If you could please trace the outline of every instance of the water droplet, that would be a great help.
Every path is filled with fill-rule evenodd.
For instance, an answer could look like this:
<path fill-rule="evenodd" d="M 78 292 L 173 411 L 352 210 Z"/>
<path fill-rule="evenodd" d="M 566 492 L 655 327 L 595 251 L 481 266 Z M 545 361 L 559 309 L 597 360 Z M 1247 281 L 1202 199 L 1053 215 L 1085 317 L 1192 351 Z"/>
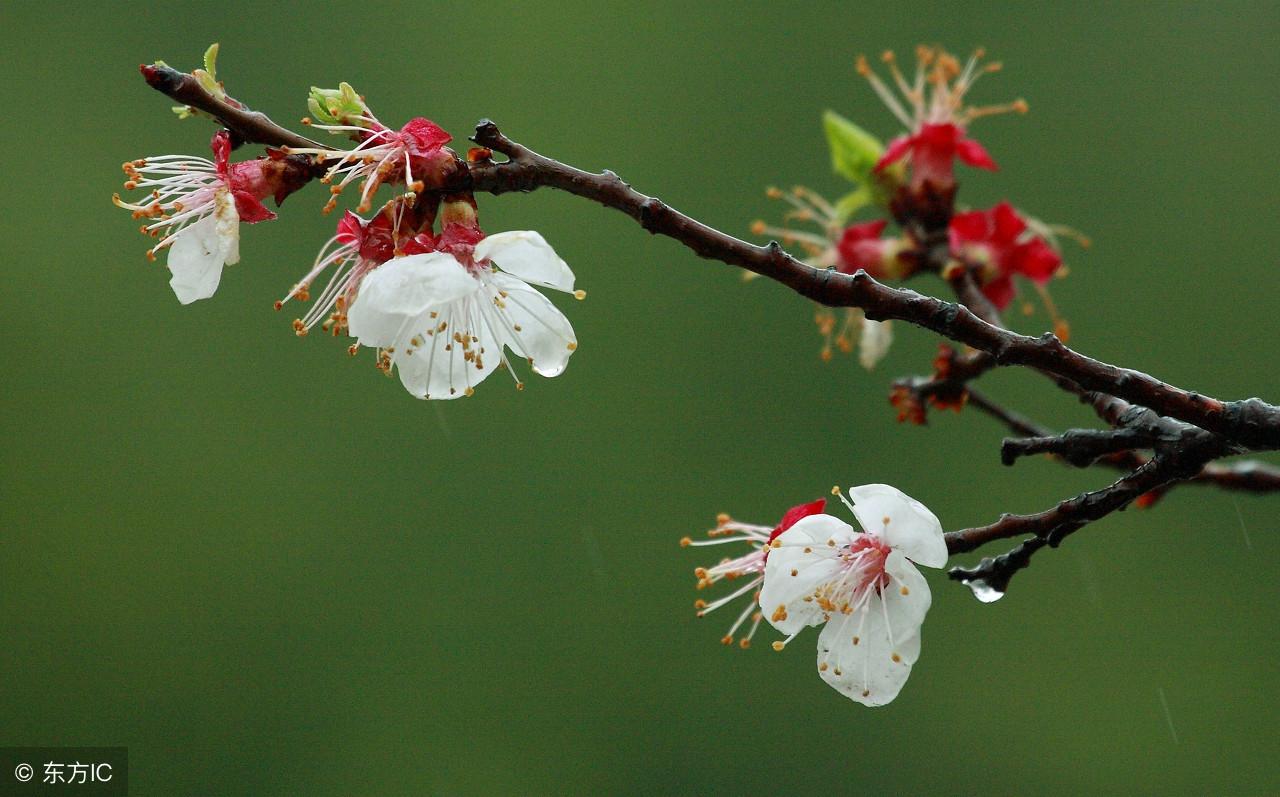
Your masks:
<path fill-rule="evenodd" d="M 970 587 L 974 595 L 980 602 L 987 603 L 992 603 L 1004 597 L 1005 593 L 993 587 L 984 579 L 979 578 L 971 580 L 963 580 L 962 583 Z"/>

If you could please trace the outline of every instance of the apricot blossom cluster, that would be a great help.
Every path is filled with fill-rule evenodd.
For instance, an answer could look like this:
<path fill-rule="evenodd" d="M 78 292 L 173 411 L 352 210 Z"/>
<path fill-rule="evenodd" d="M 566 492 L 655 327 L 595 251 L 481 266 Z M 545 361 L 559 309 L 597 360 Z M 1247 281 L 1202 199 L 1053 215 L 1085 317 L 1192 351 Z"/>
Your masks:
<path fill-rule="evenodd" d="M 358 187 L 356 211 L 345 211 L 312 265 L 275 306 L 312 301 L 313 285 L 324 279 L 309 310 L 293 321 L 293 331 L 301 337 L 317 326 L 335 336 L 350 336 L 352 356 L 363 346 L 374 350 L 376 367 L 389 375 L 395 372 L 411 395 L 425 399 L 448 399 L 472 395 L 476 386 L 501 366 L 524 388 L 510 362 L 521 358 L 543 377 L 560 375 L 577 346 L 576 334 L 564 314 L 536 288 L 545 288 L 584 297 L 574 286 L 574 274 L 537 231 L 514 231 L 488 235 L 480 227 L 475 199 L 466 191 L 443 196 L 425 192 L 459 167 L 460 159 L 448 146 L 452 136 L 427 118 L 415 117 L 396 130 L 384 125 L 348 83 L 335 90 L 312 89 L 307 104 L 315 118 L 303 120 L 311 127 L 350 140 L 347 148 L 320 145 L 267 147 L 264 156 L 232 163 L 231 154 L 238 142 L 228 130 L 219 130 L 212 138 L 213 159 L 183 155 L 162 155 L 125 162 L 126 190 L 146 192 L 133 202 L 115 195 L 114 203 L 146 221 L 141 231 L 160 240 L 146 253 L 152 258 L 166 249 L 171 287 L 183 305 L 215 295 L 224 267 L 240 261 L 240 226 L 277 218 L 262 202 L 272 196 L 277 205 L 316 176 L 331 189 L 324 213 L 334 210 L 344 189 Z M 243 108 L 215 77 L 216 44 L 194 75 L 206 91 L 233 108 Z M 383 186 L 393 194 L 372 216 L 365 217 Z M 140 68 L 150 82 L 163 64 Z M 194 108 L 178 107 L 180 118 L 199 114 Z"/>
<path fill-rule="evenodd" d="M 994 172 L 999 167 L 986 148 L 970 135 L 970 125 L 978 119 L 999 114 L 1028 112 L 1023 99 L 999 105 L 971 106 L 966 98 L 981 77 L 1000 70 L 1000 63 L 983 62 L 984 52 L 976 51 L 964 63 L 944 50 L 923 46 L 917 49 L 915 73 L 909 78 L 899 68 L 893 52 L 882 55 L 891 79 L 883 80 L 863 56 L 857 59 L 857 69 L 905 130 L 886 145 L 854 123 L 830 110 L 823 121 L 835 171 L 855 184 L 855 190 L 833 203 L 808 188 L 770 189 L 768 195 L 792 205 L 780 227 L 756 221 L 752 232 L 776 237 L 789 245 L 801 245 L 809 254 L 808 264 L 849 274 L 861 270 L 881 281 L 901 281 L 928 270 L 949 278 L 959 271 L 971 272 L 987 299 L 999 310 L 1007 308 L 1017 295 L 1016 278 L 1028 280 L 1036 289 L 1062 337 L 1067 332 L 1045 287 L 1052 277 L 1065 274 L 1058 236 L 1083 237 L 1066 227 L 1042 223 L 1004 201 L 988 209 L 956 210 L 956 163 Z M 849 353 L 857 340 L 862 364 L 869 369 L 886 353 L 891 335 L 883 322 L 870 321 L 856 308 L 845 309 L 842 314 L 820 305 L 815 319 L 824 340 L 822 359 L 830 359 L 835 348 Z M 866 209 L 879 218 L 853 222 L 854 217 Z M 793 227 L 794 221 L 818 226 L 817 233 Z M 937 247 L 946 247 L 945 263 L 932 251 Z"/>

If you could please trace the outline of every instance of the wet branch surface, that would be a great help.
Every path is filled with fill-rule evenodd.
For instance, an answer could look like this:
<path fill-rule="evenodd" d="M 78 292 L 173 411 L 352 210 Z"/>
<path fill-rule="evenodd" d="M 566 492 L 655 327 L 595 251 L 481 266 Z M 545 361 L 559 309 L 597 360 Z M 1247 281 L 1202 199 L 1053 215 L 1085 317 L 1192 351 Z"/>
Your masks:
<path fill-rule="evenodd" d="M 1280 408 L 1256 398 L 1228 402 L 1167 384 L 1147 374 L 1096 360 L 1073 350 L 1051 332 L 1034 338 L 1009 331 L 968 272 L 951 273 L 948 280 L 959 301 L 951 302 L 883 284 L 861 271 L 850 275 L 809 266 L 774 242 L 755 246 L 685 215 L 658 198 L 639 193 L 612 171 L 588 172 L 548 158 L 510 139 L 491 121 L 483 120 L 471 138 L 478 145 L 507 158 L 495 163 L 487 153 L 449 173 L 427 193 L 485 192 L 493 195 L 550 188 L 571 193 L 628 215 L 650 233 L 672 238 L 698 255 L 766 276 L 821 304 L 832 307 L 858 307 L 872 320 L 898 320 L 922 327 L 970 348 L 951 357 L 947 374 L 898 381 L 923 401 L 938 400 L 971 406 L 997 419 L 1018 437 L 1005 439 L 1001 451 L 1006 465 L 1033 454 L 1046 454 L 1075 466 L 1102 465 L 1126 472 L 1110 485 L 1061 501 L 1046 511 L 1028 515 L 1005 515 L 992 524 L 946 534 L 949 551 L 963 554 L 995 540 L 1024 536 L 1024 542 L 1002 556 L 985 558 L 974 568 L 953 568 L 951 577 L 967 581 L 979 580 L 997 591 L 1043 547 L 1055 547 L 1077 529 L 1180 482 L 1211 484 L 1226 489 L 1260 492 L 1280 491 L 1280 470 L 1262 462 L 1214 463 L 1216 459 L 1248 452 L 1280 450 Z M 1093 408 L 1108 430 L 1071 430 L 1060 435 L 975 391 L 969 384 L 995 367 L 1024 366 L 1039 372 Z M 217 119 L 241 142 L 278 147 L 322 147 L 317 143 L 278 125 L 262 114 L 212 96 L 190 75 L 158 64 L 140 68 L 150 87 Z"/>
<path fill-rule="evenodd" d="M 851 275 L 811 267 L 784 251 L 776 242 L 757 247 L 686 216 L 660 200 L 637 192 L 612 172 L 591 173 L 554 161 L 508 139 L 493 122 L 485 121 L 478 125 L 473 141 L 509 157 L 507 163 L 474 165 L 469 171 L 470 189 L 496 194 L 554 187 L 631 215 L 646 231 L 676 239 L 700 256 L 725 262 L 776 280 L 804 296 L 831 307 L 858 307 L 872 320 L 901 320 L 924 328 L 993 356 L 996 366 L 1024 365 L 1070 381 L 1085 390 L 1104 392 L 1218 434 L 1250 450 L 1280 450 L 1280 408 L 1256 398 L 1227 402 L 1169 385 L 1142 372 L 1105 363 L 1073 351 L 1051 332 L 1037 337 L 1023 336 L 985 321 L 967 307 L 903 289 L 885 286 L 861 271 Z"/>

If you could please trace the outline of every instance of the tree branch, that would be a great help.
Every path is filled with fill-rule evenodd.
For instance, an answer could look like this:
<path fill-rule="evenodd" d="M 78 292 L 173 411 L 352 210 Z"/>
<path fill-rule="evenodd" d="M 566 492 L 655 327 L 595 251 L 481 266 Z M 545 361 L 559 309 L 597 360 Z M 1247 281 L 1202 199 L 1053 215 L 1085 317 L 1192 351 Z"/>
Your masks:
<path fill-rule="evenodd" d="M 1027 365 L 1072 381 L 1083 388 L 1108 393 L 1215 432 L 1254 450 L 1280 450 L 1280 408 L 1255 398 L 1228 403 L 1168 385 L 1144 373 L 1098 361 L 1075 352 L 1050 333 L 1036 338 L 1018 335 L 986 321 L 963 306 L 878 283 L 863 271 L 850 275 L 811 267 L 785 252 L 776 241 L 764 246 L 752 245 L 684 215 L 658 199 L 637 192 L 612 172 L 593 174 L 543 156 L 506 137 L 491 120 L 480 122 L 471 140 L 508 157 L 507 163 L 480 162 L 453 174 L 450 185 L 431 190 L 450 192 L 469 190 L 495 194 L 551 187 L 581 196 L 630 215 L 647 231 L 673 238 L 702 257 L 721 261 L 769 277 L 824 305 L 860 307 L 871 320 L 897 319 L 917 325 L 992 355 L 997 365 Z M 152 88 L 215 117 L 242 140 L 274 146 L 323 147 L 274 123 L 266 115 L 221 101 L 205 91 L 193 77 L 162 65 L 143 65 L 140 70 Z"/>
<path fill-rule="evenodd" d="M 1151 436 L 1138 430 L 1130 429 L 1097 430 L 1087 429 L 1072 429 L 1061 435 L 1039 436 L 1003 439 L 1001 449 L 1001 459 L 1004 465 L 1013 465 L 1018 458 L 1038 454 L 1052 454 L 1077 467 L 1087 467 L 1103 456 L 1139 448 L 1151 448 L 1155 442 Z"/>
<path fill-rule="evenodd" d="M 910 384 L 924 396 L 968 396 L 968 401 L 1029 440 L 1006 441 L 1006 452 L 1013 457 L 1041 450 L 1077 463 L 1096 460 L 1132 471 L 1106 488 L 1082 494 L 1035 515 L 1006 515 L 994 524 L 946 534 L 950 552 L 963 553 L 995 539 L 1033 535 L 1014 550 L 967 570 L 955 568 L 952 577 L 1002 585 L 1044 545 L 1055 546 L 1076 529 L 1124 507 L 1140 496 L 1184 479 L 1242 490 L 1280 490 L 1280 471 L 1263 463 L 1247 462 L 1229 466 L 1207 464 L 1210 460 L 1247 450 L 1280 450 L 1280 408 L 1256 398 L 1227 402 L 1169 385 L 1142 372 L 1105 363 L 1073 351 L 1052 333 L 1033 338 L 1008 331 L 966 268 L 946 275 L 962 305 L 881 284 L 862 271 L 850 275 L 811 267 L 784 251 L 776 241 L 760 247 L 721 232 L 637 191 L 612 172 L 590 173 L 543 156 L 505 136 L 492 121 L 479 123 L 472 141 L 509 159 L 498 164 L 486 157 L 447 172 L 439 182 L 423 190 L 428 194 L 529 192 L 545 186 L 565 191 L 627 214 L 648 232 L 672 238 L 703 258 L 718 260 L 770 278 L 819 303 L 834 307 L 858 307 L 872 320 L 897 319 L 930 330 L 977 351 L 950 357 L 948 374 Z M 1091 405 L 1116 430 L 1105 432 L 1076 431 L 1060 437 L 968 388 L 968 383 L 994 367 L 1014 365 L 1031 367 Z M 149 85 L 177 101 L 213 116 L 240 141 L 279 147 L 325 147 L 276 124 L 265 115 L 211 95 L 194 77 L 159 64 L 140 68 Z M 1151 446 L 1156 453 L 1149 459 L 1133 449 Z M 945 273 L 944 263 L 934 263 L 939 273 Z"/>
<path fill-rule="evenodd" d="M 1106 393 L 1209 430 L 1254 450 L 1280 450 L 1280 408 L 1256 398 L 1227 402 L 1172 386 L 1144 373 L 1095 360 L 1070 349 L 1051 332 L 1037 337 L 1022 336 L 985 321 L 964 306 L 881 284 L 862 271 L 848 275 L 831 270 L 815 269 L 788 254 L 775 242 L 762 246 L 753 245 L 696 221 L 658 199 L 639 193 L 609 170 L 595 175 L 542 156 L 504 136 L 493 122 L 486 120 L 478 124 L 473 141 L 510 158 L 506 163 L 474 164 L 469 172 L 469 188 L 494 194 L 550 187 L 578 195 L 630 215 L 647 231 L 673 238 L 702 257 L 735 265 L 775 280 L 824 305 L 858 307 L 872 320 L 897 319 L 920 326 L 991 355 L 998 366 L 1024 365 L 1067 379 L 1084 389 Z"/>
<path fill-rule="evenodd" d="M 1054 545 L 1079 528 L 1127 505 L 1139 496 L 1177 479 L 1184 479 L 1194 475 L 1211 455 L 1202 452 L 1155 457 L 1104 489 L 1084 493 L 1062 501 L 1049 510 L 1031 515 L 1004 515 L 993 524 L 945 534 L 949 551 L 953 553 L 965 553 L 994 540 L 1030 534 L 1044 538 Z"/>
<path fill-rule="evenodd" d="M 978 587 L 976 595 L 984 588 L 1003 594 L 1013 574 L 1029 565 L 1032 555 L 1043 546 L 1056 547 L 1070 534 L 1090 523 L 1126 507 L 1138 497 L 1195 474 L 1215 453 L 1216 439 L 1202 431 L 1198 440 L 1184 449 L 1162 451 L 1132 472 L 1104 488 L 1061 501 L 1051 509 L 1031 515 L 1004 515 L 993 524 L 945 534 L 948 550 L 953 554 L 971 551 L 990 541 L 1017 536 L 1032 536 L 1002 556 L 984 558 L 973 568 L 956 567 L 947 572 L 950 578 Z"/>
<path fill-rule="evenodd" d="M 1255 460 L 1245 460 L 1228 465 L 1210 463 L 1197 475 L 1191 478 L 1187 483 L 1213 485 L 1224 489 L 1249 492 L 1267 492 L 1280 491 L 1280 468 Z"/>
<path fill-rule="evenodd" d="M 1186 480 L 1186 484 L 1213 486 L 1228 490 L 1261 493 L 1280 491 L 1280 467 L 1256 460 L 1245 460 L 1229 464 L 1207 463 L 1198 474 Z M 1016 435 L 1028 438 L 1049 438 L 1057 436 L 1053 430 L 1025 416 L 1006 408 L 990 399 L 986 395 L 971 387 L 968 391 L 967 405 L 976 408 L 1000 422 Z M 1093 463 L 1125 471 L 1135 470 L 1150 461 L 1149 457 L 1130 449 L 1105 456 Z"/>
<path fill-rule="evenodd" d="M 1004 407 L 991 400 L 984 394 L 969 387 L 967 404 L 977 408 L 1003 424 L 1015 434 L 1030 437 L 1041 437 L 1053 435 L 1052 431 L 1027 417 Z"/>
<path fill-rule="evenodd" d="M 140 70 L 148 85 L 182 104 L 195 108 L 212 116 L 232 133 L 238 141 L 278 147 L 283 146 L 329 149 L 324 145 L 311 140 L 278 125 L 263 113 L 252 111 L 242 105 L 232 105 L 210 94 L 195 77 L 162 64 L 140 65 Z"/>

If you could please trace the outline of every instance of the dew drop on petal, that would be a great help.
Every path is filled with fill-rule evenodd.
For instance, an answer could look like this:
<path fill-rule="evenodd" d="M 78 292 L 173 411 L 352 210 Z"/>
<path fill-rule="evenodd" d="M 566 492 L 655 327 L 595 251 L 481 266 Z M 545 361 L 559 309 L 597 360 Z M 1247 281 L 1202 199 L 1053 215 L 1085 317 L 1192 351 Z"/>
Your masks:
<path fill-rule="evenodd" d="M 974 595 L 980 602 L 987 603 L 992 603 L 1004 597 L 1005 592 L 997 589 L 992 586 L 984 579 L 979 578 L 971 580 L 963 580 L 962 583 L 969 587 L 972 591 Z"/>

